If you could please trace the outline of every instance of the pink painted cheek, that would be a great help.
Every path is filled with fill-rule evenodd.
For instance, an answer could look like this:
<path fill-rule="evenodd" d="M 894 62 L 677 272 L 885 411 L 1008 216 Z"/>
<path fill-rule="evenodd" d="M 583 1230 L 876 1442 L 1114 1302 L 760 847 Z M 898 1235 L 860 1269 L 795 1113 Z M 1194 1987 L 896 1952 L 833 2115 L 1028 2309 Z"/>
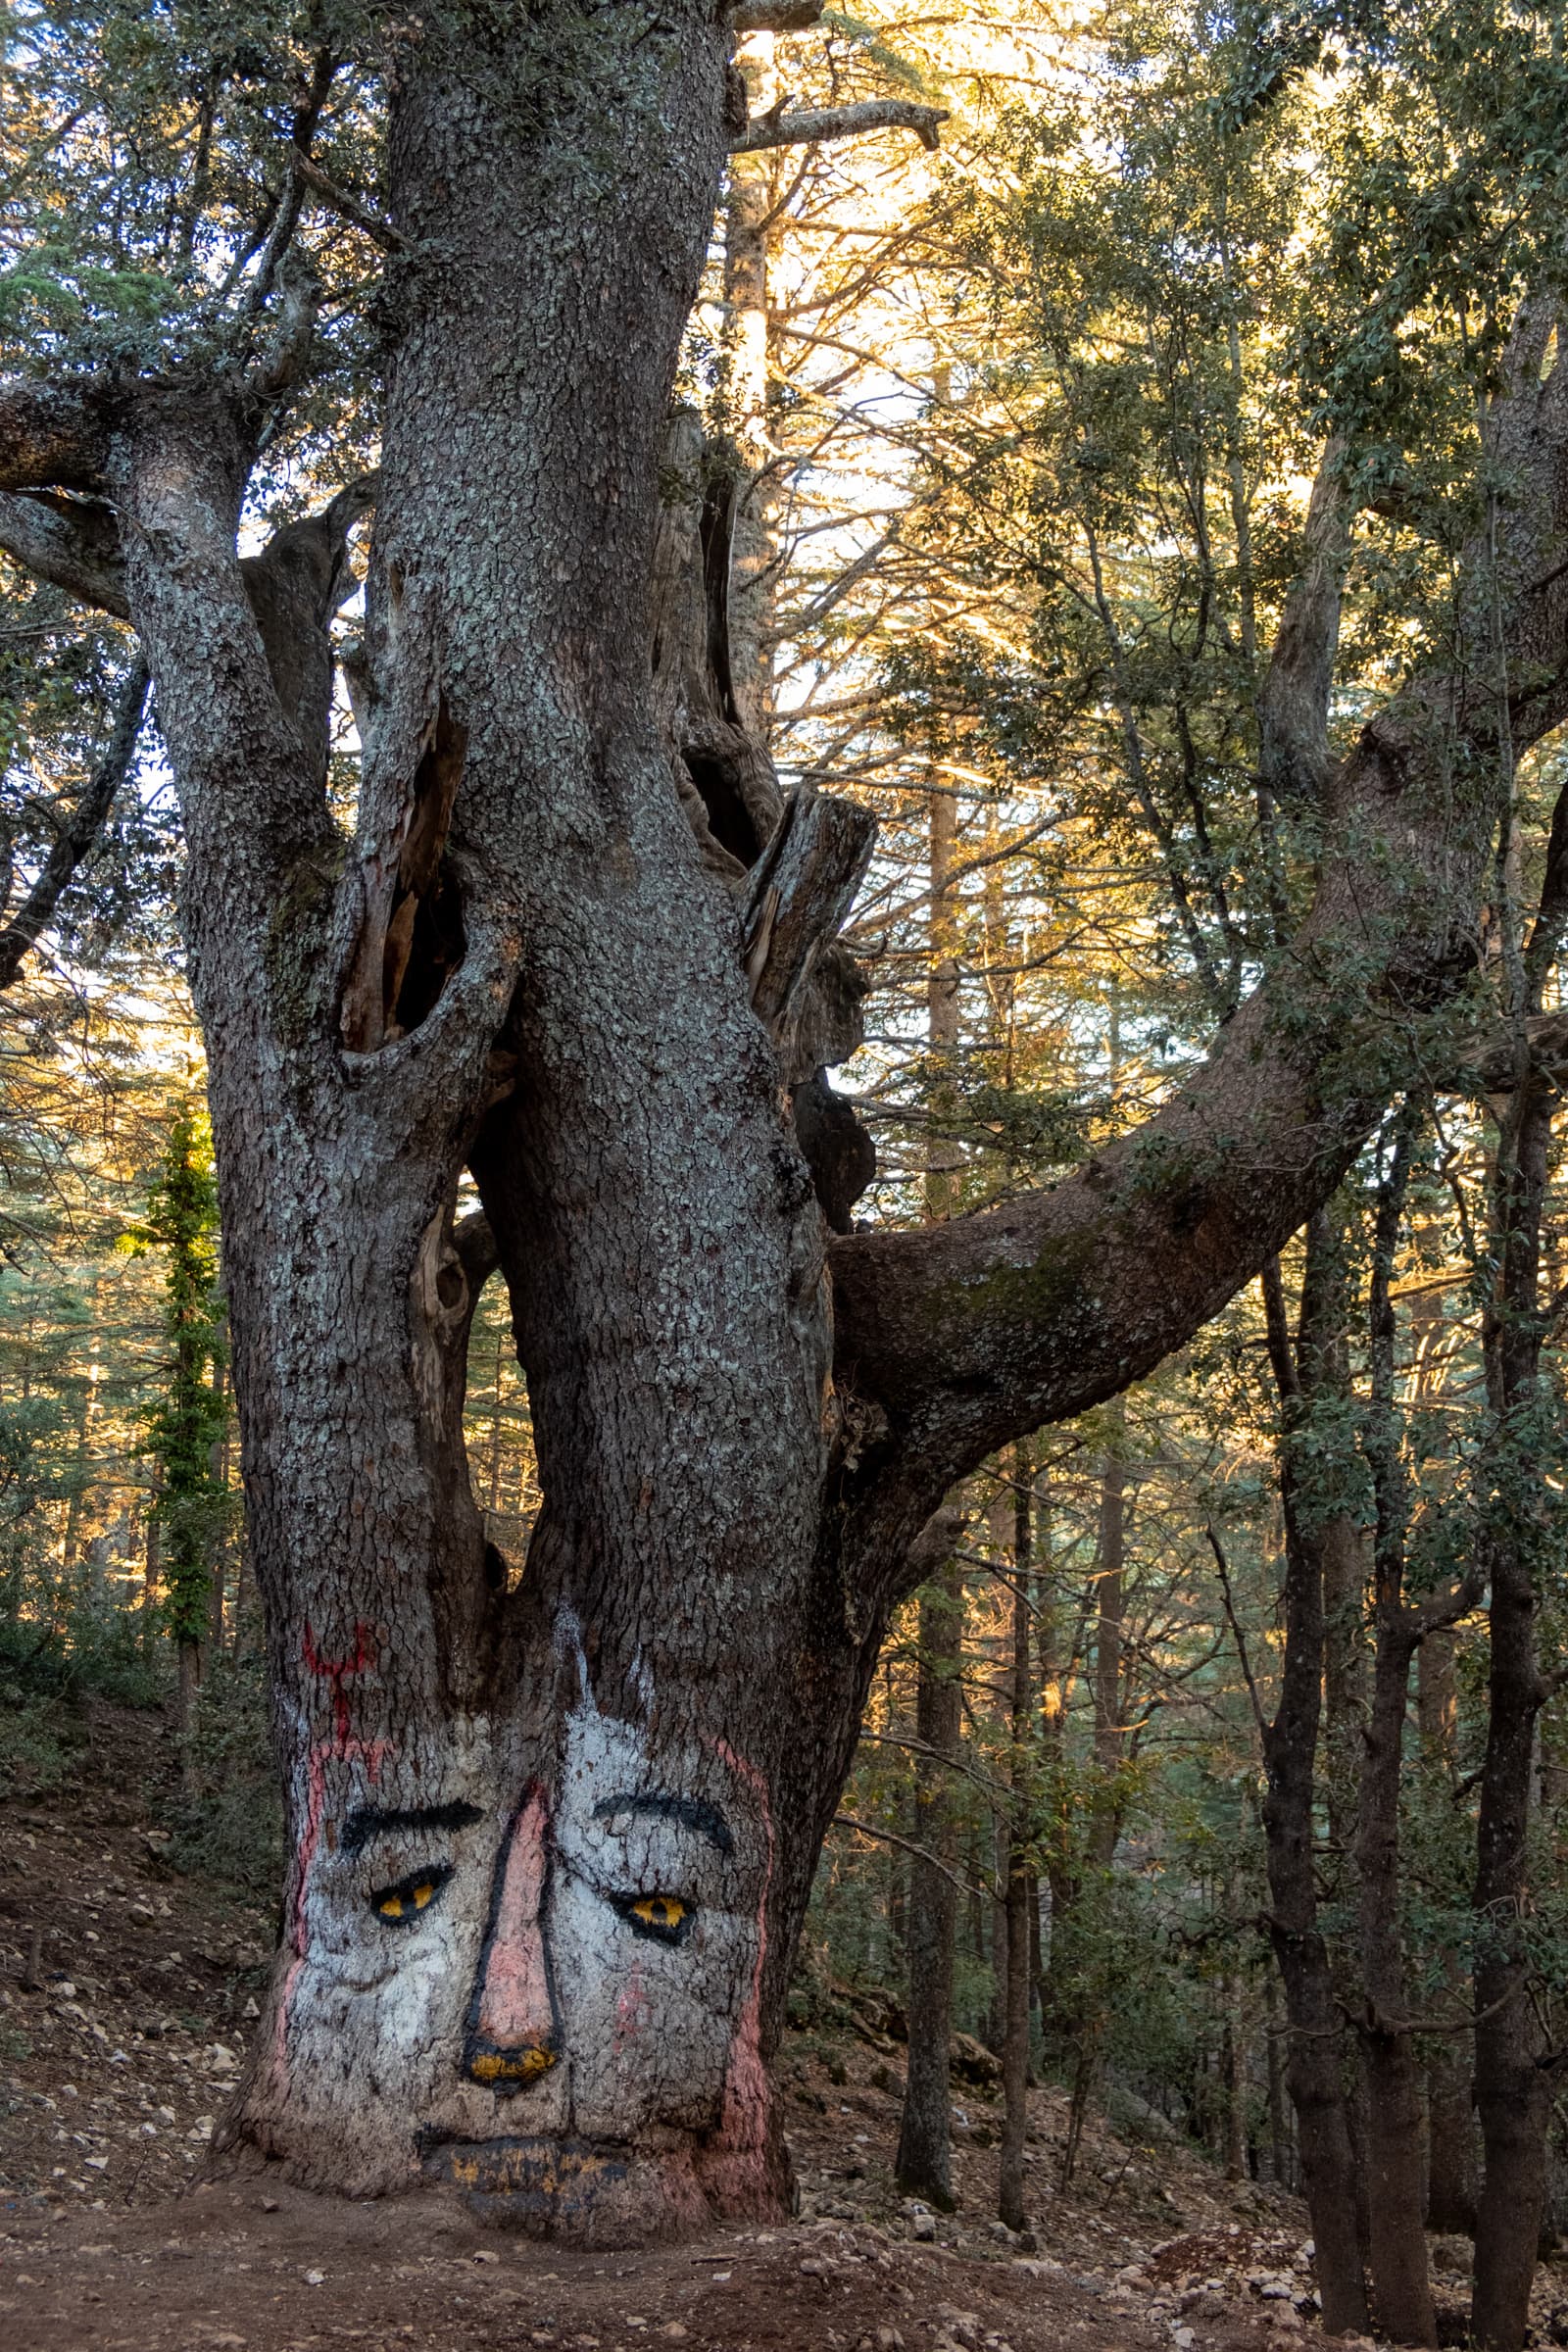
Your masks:
<path fill-rule="evenodd" d="M 617 1996 L 613 2049 L 618 2057 L 626 2043 L 634 2040 L 653 2023 L 653 2005 L 645 1986 L 640 1960 L 634 1960 L 628 1979 Z"/>

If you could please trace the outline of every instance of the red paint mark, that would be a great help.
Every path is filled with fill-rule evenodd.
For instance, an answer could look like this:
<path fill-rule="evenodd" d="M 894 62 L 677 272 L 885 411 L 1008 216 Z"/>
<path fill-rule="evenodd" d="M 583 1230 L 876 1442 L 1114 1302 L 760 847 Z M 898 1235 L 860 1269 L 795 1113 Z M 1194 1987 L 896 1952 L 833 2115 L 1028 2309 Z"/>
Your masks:
<path fill-rule="evenodd" d="M 376 1663 L 373 1628 L 363 1621 L 355 1622 L 353 1653 L 334 1660 L 321 1655 L 308 1620 L 302 1638 L 302 1656 L 309 1673 L 330 1685 L 333 1725 L 331 1735 L 313 1743 L 308 1758 L 308 1806 L 284 1931 L 284 1944 L 291 1953 L 277 2004 L 272 2060 L 274 2076 L 280 2094 L 287 2085 L 287 2027 L 295 1987 L 307 1954 L 305 1899 L 309 1876 L 319 1840 L 325 1802 L 325 1766 L 327 1762 L 364 1763 L 371 1785 L 377 1782 L 383 1762 L 396 1751 L 396 1742 L 384 1739 L 367 1742 L 351 1736 L 347 1681 Z"/>
<path fill-rule="evenodd" d="M 302 1655 L 308 1670 L 318 1679 L 327 1681 L 331 1690 L 335 1740 L 346 1743 L 349 1738 L 349 1703 L 344 1685 L 350 1677 L 363 1673 L 376 1662 L 373 1628 L 364 1621 L 356 1621 L 354 1632 L 354 1648 L 349 1656 L 335 1660 L 324 1657 L 318 1650 L 311 1625 L 307 1619 L 302 1639 Z"/>
<path fill-rule="evenodd" d="M 629 1978 L 617 1997 L 613 2051 L 619 2057 L 626 2043 L 636 2038 L 653 2021 L 653 2005 L 644 1983 L 640 1956 L 634 1958 Z"/>

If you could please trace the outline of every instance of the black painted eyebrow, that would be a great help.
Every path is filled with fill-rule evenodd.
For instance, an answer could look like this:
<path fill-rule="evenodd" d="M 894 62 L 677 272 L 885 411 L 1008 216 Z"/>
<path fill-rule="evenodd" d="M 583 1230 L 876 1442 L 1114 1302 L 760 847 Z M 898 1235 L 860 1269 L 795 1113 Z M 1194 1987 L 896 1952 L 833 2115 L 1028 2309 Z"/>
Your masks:
<path fill-rule="evenodd" d="M 480 1809 L 466 1802 L 454 1801 L 432 1806 L 407 1809 L 386 1809 L 372 1805 L 359 1806 L 349 1815 L 342 1835 L 342 1850 L 346 1856 L 358 1856 L 373 1838 L 397 1831 L 424 1829 L 455 1831 L 474 1825 L 484 1818 Z"/>
<path fill-rule="evenodd" d="M 611 1796 L 594 1805 L 593 1818 L 597 1820 L 627 1813 L 672 1819 L 708 1838 L 726 1856 L 733 1852 L 734 1838 L 724 1815 L 716 1808 L 695 1799 L 669 1792 L 647 1790 Z"/>

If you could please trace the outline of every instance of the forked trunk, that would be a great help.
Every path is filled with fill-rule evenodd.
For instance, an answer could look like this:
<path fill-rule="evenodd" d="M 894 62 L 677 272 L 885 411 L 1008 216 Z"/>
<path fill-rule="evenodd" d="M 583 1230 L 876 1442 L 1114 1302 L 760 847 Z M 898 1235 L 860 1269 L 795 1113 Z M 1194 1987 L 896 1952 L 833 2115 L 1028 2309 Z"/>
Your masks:
<path fill-rule="evenodd" d="M 820 1500 L 833 1427 L 824 1225 L 782 1085 L 802 1050 L 798 990 L 815 941 L 798 936 L 807 813 L 776 851 L 765 922 L 744 935 L 728 866 L 682 803 L 705 785 L 741 852 L 766 839 L 736 731 L 706 741 L 669 646 L 650 678 L 648 618 L 669 379 L 711 216 L 721 147 L 722 47 L 690 11 L 673 26 L 599 27 L 635 130 L 608 170 L 581 149 L 593 84 L 563 24 L 473 56 L 435 26 L 393 110 L 391 183 L 409 259 L 390 386 L 362 692 L 362 875 L 330 919 L 332 844 L 318 832 L 297 846 L 295 900 L 323 906 L 315 952 L 281 967 L 255 910 L 192 901 L 192 948 L 207 1033 L 255 1558 L 268 1611 L 291 1854 L 283 1946 L 231 2132 L 311 2181 L 364 2193 L 444 2179 L 526 2226 L 623 2240 L 783 2207 L 789 2182 L 766 2068 L 818 1842 L 848 1758 L 874 1622 L 846 1642 L 842 1597 L 816 1591 Z M 462 1451 L 463 1362 L 476 1287 L 497 1257 L 510 1287 L 545 1497 L 524 1572 L 486 1544 Z M 127 495 L 155 550 L 162 501 L 188 490 L 145 444 L 127 464 Z M 177 639 L 183 614 L 148 552 L 145 602 Z M 489 1220 L 451 1222 L 463 1160 L 474 1168 Z M 582 197 L 566 251 L 553 211 L 572 174 Z M 493 393 L 526 348 L 533 398 Z"/>

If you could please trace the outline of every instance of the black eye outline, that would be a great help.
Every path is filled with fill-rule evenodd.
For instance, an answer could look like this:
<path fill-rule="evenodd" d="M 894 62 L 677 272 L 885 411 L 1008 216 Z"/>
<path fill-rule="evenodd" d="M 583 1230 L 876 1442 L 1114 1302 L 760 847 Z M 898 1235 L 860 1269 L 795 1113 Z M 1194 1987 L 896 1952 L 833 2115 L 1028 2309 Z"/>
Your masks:
<path fill-rule="evenodd" d="M 661 1890 L 636 1890 L 612 1894 L 609 1899 L 635 1936 L 666 1945 L 676 1945 L 684 1942 L 689 1936 L 697 1914 L 697 1906 L 686 1898 Z M 638 1916 L 638 1905 L 674 1904 L 680 1907 L 681 1916 L 672 1923 Z"/>
<path fill-rule="evenodd" d="M 368 1898 L 370 1907 L 383 1926 L 395 1929 L 408 1928 L 429 1912 L 454 1875 L 454 1866 L 448 1862 L 421 1867 L 408 1874 L 402 1879 L 372 1891 Z M 384 1907 L 393 1902 L 408 1906 L 394 1913 Z M 421 1889 L 428 1889 L 423 1902 L 418 1904 L 415 1899 Z"/>

